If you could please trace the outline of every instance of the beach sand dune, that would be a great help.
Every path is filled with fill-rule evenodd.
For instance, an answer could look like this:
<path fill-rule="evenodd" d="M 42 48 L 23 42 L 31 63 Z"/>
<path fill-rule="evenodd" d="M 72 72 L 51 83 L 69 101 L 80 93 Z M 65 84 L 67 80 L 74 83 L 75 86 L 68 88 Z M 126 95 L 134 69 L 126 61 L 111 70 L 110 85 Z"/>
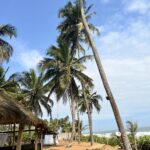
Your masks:
<path fill-rule="evenodd" d="M 60 142 L 60 144 L 56 146 L 46 147 L 42 150 L 118 150 L 118 147 L 113 147 L 108 145 L 95 143 L 93 146 L 90 146 L 90 143 L 81 142 L 79 145 L 77 142 L 74 142 L 71 144 L 67 142 Z"/>

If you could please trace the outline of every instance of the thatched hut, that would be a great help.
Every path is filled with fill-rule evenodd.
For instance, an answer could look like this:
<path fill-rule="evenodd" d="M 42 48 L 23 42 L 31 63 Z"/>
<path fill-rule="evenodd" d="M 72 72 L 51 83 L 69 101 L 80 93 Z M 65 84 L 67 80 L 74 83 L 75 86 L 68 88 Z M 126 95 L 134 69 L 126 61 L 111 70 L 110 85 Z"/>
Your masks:
<path fill-rule="evenodd" d="M 43 121 L 38 118 L 30 112 L 26 110 L 20 105 L 14 101 L 11 97 L 8 96 L 3 93 L 0 93 L 0 125 L 15 124 L 19 124 L 19 129 L 18 133 L 17 146 L 16 150 L 21 150 L 21 146 L 22 134 L 25 125 L 32 125 L 36 127 L 36 129 L 39 128 L 45 128 L 46 126 Z M 37 145 L 35 143 L 35 149 L 37 149 Z"/>

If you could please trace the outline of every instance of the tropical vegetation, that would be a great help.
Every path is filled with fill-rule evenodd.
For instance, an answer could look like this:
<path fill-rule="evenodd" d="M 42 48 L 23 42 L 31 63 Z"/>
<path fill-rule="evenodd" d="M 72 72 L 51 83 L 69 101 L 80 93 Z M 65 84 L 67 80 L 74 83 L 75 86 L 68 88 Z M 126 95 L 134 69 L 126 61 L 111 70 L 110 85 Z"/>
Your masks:
<path fill-rule="evenodd" d="M 91 55 L 86 55 L 80 58 L 76 58 L 75 56 L 71 54 L 71 50 L 68 44 L 64 43 L 63 42 L 63 41 L 59 39 L 58 42 L 58 46 L 52 46 L 48 49 L 47 54 L 48 57 L 44 58 L 44 60 L 40 62 L 40 66 L 43 72 L 44 71 L 45 72 L 44 79 L 47 83 L 50 87 L 51 85 L 50 93 L 55 93 L 57 100 L 61 100 L 59 99 L 62 98 L 65 104 L 68 100 L 70 104 L 70 108 L 72 116 L 72 138 L 74 138 L 75 134 L 75 121 L 76 107 L 78 99 L 78 88 L 77 81 L 81 83 L 86 83 L 92 86 L 93 85 L 92 80 L 92 79 L 82 72 L 86 69 L 86 68 L 83 63 L 84 62 L 92 57 Z"/>
<path fill-rule="evenodd" d="M 53 100 L 48 96 L 46 95 L 49 90 L 49 85 L 44 82 L 44 77 L 42 73 L 39 74 L 39 75 L 34 71 L 36 70 L 31 69 L 28 73 L 28 71 L 23 72 L 19 74 L 15 74 L 13 75 L 13 79 L 19 84 L 21 89 L 21 93 L 20 93 L 22 96 L 21 103 L 24 104 L 25 107 L 30 110 L 38 116 L 43 116 L 43 111 L 41 107 L 43 106 L 47 112 L 48 115 L 51 115 L 51 109 L 53 104 Z"/>
<path fill-rule="evenodd" d="M 91 142 L 91 146 L 95 142 L 112 145 L 114 146 L 123 144 L 124 150 L 131 150 L 130 142 L 132 144 L 132 148 L 136 150 L 140 147 L 149 145 L 148 139 L 150 137 L 136 138 L 136 133 L 138 127 L 136 123 L 129 121 L 127 123 L 130 133 L 127 137 L 122 121 L 119 110 L 110 87 L 96 47 L 93 41 L 91 32 L 99 34 L 99 30 L 89 21 L 96 12 L 91 12 L 92 5 L 87 6 L 85 0 L 75 0 L 75 2 L 70 1 L 59 11 L 58 15 L 61 21 L 57 27 L 59 33 L 56 44 L 50 43 L 51 46 L 47 49 L 46 56 L 37 64 L 38 70 L 32 69 L 19 73 L 15 73 L 6 78 L 6 76 L 9 69 L 4 69 L 1 64 L 9 60 L 13 52 L 13 48 L 5 39 L 5 35 L 11 38 L 17 36 L 16 29 L 14 26 L 8 24 L 4 25 L 0 25 L 0 64 L 1 62 L 0 71 L 0 93 L 4 93 L 14 99 L 16 103 L 20 103 L 25 109 L 29 110 L 36 115 L 42 117 L 43 115 L 43 109 L 47 111 L 47 113 L 50 117 L 48 121 L 44 120 L 49 129 L 55 132 L 70 133 L 72 134 L 71 141 L 78 139 L 78 142 L 83 141 Z M 93 112 L 96 111 L 99 113 L 101 109 L 101 103 L 102 97 L 97 92 L 93 92 L 94 88 L 93 79 L 85 72 L 87 68 L 85 62 L 95 59 L 106 93 L 106 99 L 110 102 L 121 136 L 121 140 L 115 136 L 110 137 L 110 138 L 94 136 L 93 133 Z M 71 114 L 72 121 L 71 123 L 68 116 L 64 118 L 57 118 L 53 119 L 52 114 L 52 106 L 59 101 L 69 105 Z M 89 136 L 83 136 L 82 132 L 84 129 L 80 115 L 86 112 L 88 117 Z M 87 47 L 92 48 L 93 55 L 88 55 L 87 51 Z M 28 133 L 24 135 L 24 140 L 28 140 Z M 52 95 L 54 95 L 54 99 L 52 99 Z M 129 143 L 128 136 L 130 140 Z"/>

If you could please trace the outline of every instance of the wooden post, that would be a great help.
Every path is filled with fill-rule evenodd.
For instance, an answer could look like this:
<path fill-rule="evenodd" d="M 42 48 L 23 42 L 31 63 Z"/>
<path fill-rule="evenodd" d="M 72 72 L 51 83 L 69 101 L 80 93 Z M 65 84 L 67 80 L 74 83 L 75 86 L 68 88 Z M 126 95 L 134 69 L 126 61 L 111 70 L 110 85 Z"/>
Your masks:
<path fill-rule="evenodd" d="M 37 128 L 35 128 L 35 150 L 38 150 L 38 135 Z"/>
<path fill-rule="evenodd" d="M 31 129 L 31 125 L 29 125 L 29 137 L 31 140 L 32 136 Z"/>
<path fill-rule="evenodd" d="M 77 102 L 77 111 L 78 123 L 78 144 L 80 144 L 80 134 L 81 132 L 80 129 L 81 131 L 80 126 L 80 115 L 79 108 L 79 104 Z"/>
<path fill-rule="evenodd" d="M 41 130 L 41 150 L 43 149 L 43 135 Z"/>
<path fill-rule="evenodd" d="M 23 124 L 19 124 L 19 128 L 17 142 L 17 146 L 16 150 L 21 150 L 21 144 L 22 138 L 22 134 L 24 127 L 24 125 Z"/>
<path fill-rule="evenodd" d="M 15 149 L 15 124 L 14 122 L 13 129 L 13 149 Z"/>

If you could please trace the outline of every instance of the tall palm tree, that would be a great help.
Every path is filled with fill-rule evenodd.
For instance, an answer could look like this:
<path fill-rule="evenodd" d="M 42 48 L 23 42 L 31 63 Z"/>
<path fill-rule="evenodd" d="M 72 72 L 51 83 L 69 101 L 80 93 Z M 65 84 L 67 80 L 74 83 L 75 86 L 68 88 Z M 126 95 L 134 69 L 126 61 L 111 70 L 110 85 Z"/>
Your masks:
<path fill-rule="evenodd" d="M 88 43 L 88 41 L 87 37 L 86 32 L 83 25 L 80 11 L 78 3 L 79 2 L 78 0 L 74 3 L 73 4 L 70 0 L 59 12 L 59 17 L 63 19 L 63 20 L 58 27 L 58 29 L 61 33 L 61 38 L 62 38 L 64 42 L 70 43 L 72 52 L 73 54 L 77 52 L 78 51 L 83 51 L 84 53 L 84 49 L 81 44 L 82 43 Z M 92 7 L 92 5 L 86 8 L 86 4 L 85 3 L 84 7 L 86 10 L 85 12 L 86 18 L 88 21 L 92 18 L 91 17 L 96 13 L 94 12 L 91 13 L 90 11 Z M 96 32 L 99 36 L 99 30 L 91 23 L 89 23 L 89 27 L 92 32 Z"/>
<path fill-rule="evenodd" d="M 119 130 L 121 133 L 121 137 L 123 142 L 124 148 L 126 150 L 131 150 L 131 146 L 128 140 L 128 138 L 126 134 L 122 120 L 120 115 L 119 110 L 116 103 L 110 87 L 105 73 L 100 59 L 99 54 L 95 45 L 93 41 L 92 36 L 90 32 L 89 24 L 88 24 L 85 14 L 86 14 L 85 11 L 83 3 L 83 0 L 80 0 L 79 2 L 81 14 L 82 21 L 85 29 L 86 31 L 87 37 L 91 47 L 92 48 L 96 63 L 97 63 L 97 66 L 102 80 L 105 90 L 107 94 L 107 98 L 110 102 L 114 113 Z"/>
<path fill-rule="evenodd" d="M 13 47 L 7 42 L 1 38 L 0 39 L 0 63 L 1 63 L 6 60 L 7 61 L 9 60 L 10 56 L 11 56 L 13 51 Z M 0 25 L 0 37 L 9 36 L 7 37 L 13 38 L 11 37 L 16 37 L 17 33 L 16 35 L 16 30 L 14 26 L 8 24 L 6 25 Z"/>
<path fill-rule="evenodd" d="M 49 92 L 49 86 L 44 82 L 43 75 L 41 72 L 40 75 L 37 75 L 35 71 L 35 70 L 32 69 L 28 72 L 24 72 L 20 74 L 16 74 L 15 78 L 20 84 L 22 89 L 22 93 L 24 98 L 22 103 L 29 109 L 34 113 L 41 116 L 43 115 L 42 108 L 41 109 L 42 105 L 50 116 L 51 114 L 51 108 L 53 104 L 53 102 L 50 98 L 50 97 L 45 95 Z"/>
<path fill-rule="evenodd" d="M 88 87 L 83 86 L 82 89 L 83 87 L 83 92 L 80 97 L 80 103 L 79 101 L 80 111 L 83 112 L 87 112 L 88 116 L 89 123 L 90 137 L 91 141 L 91 145 L 93 145 L 94 142 L 93 137 L 93 132 L 92 117 L 93 110 L 95 107 L 95 109 L 99 114 L 101 107 L 101 106 L 99 102 L 99 100 L 102 100 L 102 97 L 95 92 L 93 93 L 91 89 Z"/>
<path fill-rule="evenodd" d="M 85 50 L 81 44 L 82 43 L 88 43 L 88 38 L 87 40 L 86 32 L 83 25 L 80 11 L 78 3 L 80 1 L 73 3 L 69 1 L 59 12 L 59 17 L 63 19 L 63 20 L 58 27 L 58 29 L 61 33 L 60 37 L 63 41 L 65 43 L 69 43 L 69 45 L 71 48 L 71 55 L 76 55 L 74 54 L 78 53 L 78 58 L 80 58 L 80 52 L 83 51 L 85 56 Z M 91 20 L 89 19 L 96 13 L 94 12 L 90 13 L 90 11 L 92 7 L 92 5 L 86 8 L 86 4 L 84 2 L 86 11 L 86 16 L 87 20 Z M 89 23 L 90 30 L 94 32 L 96 31 L 99 36 L 99 31 L 93 24 Z M 79 118 L 79 112 L 78 115 L 78 120 Z M 77 103 L 76 105 L 78 105 Z M 80 120 L 79 123 L 80 124 Z M 80 125 L 78 126 L 80 127 Z"/>
<path fill-rule="evenodd" d="M 138 126 L 136 122 L 128 121 L 127 120 L 127 125 L 129 126 L 127 126 L 130 133 L 131 139 L 132 139 L 133 147 L 134 150 L 137 150 L 137 144 L 136 139 L 136 135 L 138 128 Z"/>
<path fill-rule="evenodd" d="M 71 110 L 72 116 L 72 139 L 75 135 L 75 121 L 76 107 L 76 103 L 78 92 L 78 87 L 76 81 L 82 82 L 84 83 L 88 83 L 92 86 L 92 79 L 82 72 L 86 67 L 82 64 L 88 59 L 90 59 L 93 57 L 90 55 L 79 58 L 79 59 L 72 55 L 71 52 L 70 47 L 59 39 L 58 42 L 58 46 L 52 46 L 48 49 L 47 54 L 48 57 L 44 58 L 44 60 L 40 62 L 40 67 L 45 71 L 45 75 L 44 79 L 48 82 L 51 87 L 51 93 L 55 93 L 58 101 L 62 97 L 65 104 L 66 100 L 70 99 Z"/>

